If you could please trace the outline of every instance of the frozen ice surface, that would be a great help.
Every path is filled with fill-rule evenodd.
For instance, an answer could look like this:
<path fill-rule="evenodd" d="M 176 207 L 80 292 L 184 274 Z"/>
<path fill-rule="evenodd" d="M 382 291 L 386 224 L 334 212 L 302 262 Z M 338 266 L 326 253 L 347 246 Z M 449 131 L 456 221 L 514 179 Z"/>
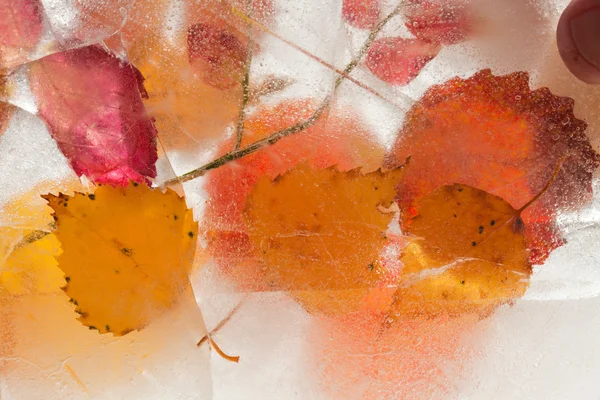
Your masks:
<path fill-rule="evenodd" d="M 0 305 L 0 400 L 72 399 L 382 399 L 598 399 L 600 392 L 596 381 L 600 370 L 599 308 L 600 304 L 600 174 L 595 172 L 592 200 L 579 210 L 561 212 L 557 217 L 566 241 L 541 265 L 535 265 L 527 294 L 480 320 L 474 317 L 402 320 L 390 332 L 375 329 L 368 318 L 313 316 L 285 292 L 239 290 L 205 251 L 209 235 L 198 238 L 199 248 L 191 278 L 195 299 L 189 298 L 143 329 L 120 337 L 101 335 L 82 326 L 61 291 L 14 296 Z M 588 123 L 587 135 L 594 150 L 600 150 L 600 89 L 577 82 L 562 65 L 554 41 L 554 28 L 567 0 L 470 0 L 477 19 L 477 34 L 461 43 L 443 47 L 406 86 L 391 86 L 375 76 L 360 62 L 347 80 L 335 89 L 338 73 L 357 55 L 369 32 L 348 26 L 341 17 L 342 1 L 256 1 L 269 10 L 259 29 L 249 30 L 246 19 L 232 21 L 235 40 L 224 34 L 223 54 L 243 39 L 255 44 L 250 65 L 250 85 L 277 77 L 287 84 L 248 100 L 246 117 L 258 116 L 264 107 L 298 99 L 331 99 L 332 108 L 358 118 L 388 151 L 411 108 L 429 88 L 457 76 L 467 78 L 485 67 L 497 75 L 528 71 L 532 88 L 549 87 L 552 93 L 575 100 L 575 116 Z M 0 206 L 37 187 L 41 193 L 60 191 L 64 181 L 85 188 L 76 176 L 38 115 L 27 77 L 28 62 L 58 51 L 97 42 L 124 58 L 136 61 L 146 80 L 146 109 L 157 120 L 158 136 L 157 186 L 215 159 L 224 141 L 235 137 L 242 92 L 238 87 L 217 90 L 201 80 L 189 66 L 186 37 L 189 14 L 208 24 L 220 19 L 209 11 L 219 4 L 233 4 L 238 13 L 244 1 L 130 0 L 42 0 L 43 30 L 36 46 L 10 54 L 9 100 L 17 108 L 6 131 L 0 134 Z M 209 175 L 172 187 L 184 196 L 197 221 L 203 221 L 208 198 L 206 186 Z M 385 36 L 412 37 L 400 14 L 380 33 Z M 226 354 L 240 357 L 239 364 L 224 360 L 209 344 L 195 345 L 206 333 L 218 328 L 210 336 Z M 32 228 L 8 215 L 0 215 L 1 228 Z M 382 17 L 396 6 L 395 0 L 381 0 Z M 224 67 L 237 71 L 226 59 Z"/>
<path fill-rule="evenodd" d="M 74 174 L 65 158 L 60 152 L 55 142 L 50 135 L 43 121 L 33 114 L 19 109 L 14 115 L 9 127 L 0 138 L 0 147 L 2 168 L 0 170 L 0 184 L 2 188 L 0 195 L 1 202 L 4 203 L 16 194 L 25 192 L 37 184 L 47 181 L 60 180 L 66 178 L 73 178 Z"/>

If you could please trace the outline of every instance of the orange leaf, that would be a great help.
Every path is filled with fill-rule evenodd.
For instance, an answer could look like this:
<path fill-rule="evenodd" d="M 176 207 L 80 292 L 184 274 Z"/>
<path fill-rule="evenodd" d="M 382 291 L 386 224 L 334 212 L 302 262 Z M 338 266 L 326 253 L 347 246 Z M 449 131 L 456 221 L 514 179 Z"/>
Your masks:
<path fill-rule="evenodd" d="M 361 167 L 366 171 L 373 171 L 381 165 L 383 157 L 383 149 L 363 124 L 352 114 L 352 110 L 336 110 L 323 115 L 314 125 L 303 131 L 284 138 L 273 145 L 267 146 L 235 162 L 226 165 L 207 174 L 208 180 L 207 189 L 210 199 L 207 206 L 208 225 L 212 222 L 230 229 L 244 231 L 242 212 L 248 194 L 260 178 L 265 175 L 273 179 L 305 161 L 318 168 L 326 168 L 335 165 L 343 171 Z M 306 99 L 291 101 L 286 101 L 274 107 L 262 107 L 246 119 L 241 148 L 281 130 L 305 120 L 311 116 L 317 108 L 317 101 Z M 219 150 L 219 154 L 224 154 L 234 149 L 234 138 L 223 143 Z"/>
<path fill-rule="evenodd" d="M 290 291 L 309 311 L 334 312 L 344 312 L 356 309 L 370 289 L 377 286 L 385 273 L 378 260 L 379 254 L 387 242 L 386 231 L 394 213 L 383 210 L 392 205 L 395 192 L 394 188 L 403 174 L 402 168 L 386 172 L 377 171 L 364 175 L 357 170 L 342 172 L 334 168 L 316 169 L 306 164 L 302 164 L 274 180 L 264 177 L 255 185 L 247 200 L 244 215 L 250 241 L 255 252 L 261 259 L 261 269 L 257 273 L 257 279 L 269 290 Z"/>
<path fill-rule="evenodd" d="M 202 226 L 206 227 L 207 247 L 218 269 L 242 291 L 270 290 L 261 282 L 257 282 L 260 254 L 254 254 L 243 218 L 243 212 L 247 197 L 261 177 L 268 177 L 272 180 L 302 163 L 307 163 L 318 170 L 333 166 L 345 171 L 360 167 L 366 172 L 372 171 L 381 166 L 384 151 L 381 145 L 349 108 L 329 110 L 312 126 L 301 132 L 285 137 L 273 145 L 265 147 L 254 153 L 209 172 L 207 182 L 208 201 Z M 246 119 L 241 148 L 269 135 L 305 120 L 315 113 L 318 103 L 314 100 L 286 100 L 277 106 L 261 107 Z M 233 150 L 235 137 L 220 145 L 219 153 L 223 154 Z"/>
<path fill-rule="evenodd" d="M 13 106 L 5 102 L 4 99 L 7 95 L 6 84 L 6 79 L 0 70 L 0 136 L 4 132 L 8 125 L 11 116 L 13 111 Z"/>
<path fill-rule="evenodd" d="M 65 274 L 66 285 L 64 290 L 80 315 L 79 320 L 91 329 L 98 329 L 101 333 L 112 332 L 116 335 L 122 335 L 134 330 L 139 330 L 173 306 L 190 287 L 188 274 L 190 270 L 196 245 L 197 226 L 183 199 L 170 190 L 164 193 L 146 186 L 134 184 L 124 188 L 107 186 L 99 187 L 94 194 L 77 193 L 73 196 L 59 195 L 45 197 L 54 211 L 57 227 L 55 234 L 62 246 L 64 252 L 57 258 L 59 267 Z"/>
<path fill-rule="evenodd" d="M 417 208 L 417 214 L 411 218 L 410 225 L 414 241 L 407 246 L 401 257 L 404 267 L 392 308 L 392 314 L 434 316 L 447 313 L 452 316 L 474 313 L 484 316 L 500 305 L 522 296 L 525 292 L 532 269 L 528 259 L 525 236 L 525 226 L 521 216 L 521 210 L 515 210 L 506 200 L 470 186 L 456 184 L 441 187 L 421 199 Z"/>

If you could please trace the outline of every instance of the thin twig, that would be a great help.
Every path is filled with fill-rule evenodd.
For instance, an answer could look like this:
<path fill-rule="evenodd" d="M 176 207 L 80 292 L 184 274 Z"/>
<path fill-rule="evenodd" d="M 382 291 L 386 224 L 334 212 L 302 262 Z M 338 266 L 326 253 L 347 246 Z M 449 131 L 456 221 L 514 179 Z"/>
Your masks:
<path fill-rule="evenodd" d="M 565 155 L 559 159 L 556 166 L 550 179 L 542 189 L 542 190 L 519 209 L 516 211 L 520 214 L 526 209 L 533 203 L 539 199 L 543 194 L 545 194 L 555 181 L 557 177 L 564 162 L 569 155 Z"/>
<path fill-rule="evenodd" d="M 243 90 L 242 99 L 239 109 L 239 113 L 237 126 L 236 133 L 236 140 L 234 150 L 235 151 L 239 150 L 241 146 L 243 135 L 245 120 L 245 111 L 248 103 L 249 95 L 249 85 L 250 67 L 252 55 L 249 45 L 249 52 L 246 61 L 244 76 L 242 82 L 242 86 Z"/>
<path fill-rule="evenodd" d="M 288 136 L 303 130 L 313 125 L 319 118 L 329 103 L 329 97 L 324 102 L 311 117 L 306 120 L 283 130 L 275 133 L 266 138 L 260 140 L 242 149 L 228 153 L 216 159 L 205 165 L 187 173 L 179 177 L 174 178 L 163 183 L 163 187 L 192 180 L 203 175 L 210 170 L 220 167 L 230 162 L 238 159 L 255 152 L 261 148 L 275 143 L 284 137 Z"/>
<path fill-rule="evenodd" d="M 293 81 L 289 79 L 272 76 L 268 76 L 259 86 L 249 88 L 248 100 L 248 104 L 252 104 L 260 99 L 260 97 L 268 95 L 275 93 L 280 92 L 289 86 Z"/>
<path fill-rule="evenodd" d="M 248 51 L 244 67 L 244 74 L 242 82 L 242 91 L 243 89 L 242 99 L 239 110 L 238 122 L 236 132 L 236 140 L 234 148 L 234 151 L 240 150 L 243 136 L 245 117 L 245 112 L 249 97 L 249 81 L 252 56 L 252 47 L 254 43 L 250 38 L 251 25 L 247 22 L 247 33 L 249 40 L 247 47 L 247 51 Z M 249 0 L 246 0 L 246 9 L 249 5 Z"/>
<path fill-rule="evenodd" d="M 239 356 L 231 356 L 224 353 L 214 340 L 211 338 L 209 338 L 209 341 L 212 349 L 213 347 L 217 353 L 223 358 L 229 361 L 236 363 L 238 363 L 240 358 Z"/>
<path fill-rule="evenodd" d="M 208 341 L 209 345 L 223 358 L 229 361 L 237 363 L 239 362 L 239 356 L 230 356 L 223 352 L 220 348 L 212 338 L 212 335 L 218 332 L 237 312 L 247 298 L 247 294 L 229 313 L 217 326 L 206 335 L 197 343 L 197 347 L 199 347 L 203 344 Z"/>
<path fill-rule="evenodd" d="M 344 78 L 386 102 L 395 105 L 394 102 L 388 99 L 374 89 L 356 79 L 322 59 L 295 43 L 283 37 L 252 17 L 241 12 L 237 12 L 238 15 L 267 34 L 274 37 L 289 46 L 293 48 L 324 66 L 340 75 L 344 76 Z"/>
<path fill-rule="evenodd" d="M 200 340 L 197 344 L 198 348 L 199 347 L 205 342 L 209 339 L 210 336 L 216 333 L 234 316 L 241 307 L 248 296 L 246 295 L 229 313 L 219 324 Z"/>
<path fill-rule="evenodd" d="M 315 124 L 329 105 L 332 95 L 328 95 L 323 101 L 321 105 L 312 116 L 302 122 L 296 124 L 283 130 L 279 131 L 244 148 L 232 151 L 200 167 L 181 176 L 165 181 L 161 186 L 163 187 L 192 180 L 203 175 L 207 172 L 222 166 L 232 161 L 236 160 L 253 153 L 265 146 L 272 145 L 285 137 L 301 131 Z M 376 37 L 383 28 L 401 9 L 402 3 L 401 1 L 390 14 L 389 14 L 381 21 L 377 25 L 369 35 L 359 52 L 336 79 L 333 92 L 337 89 L 348 75 L 356 68 L 363 57 Z"/>

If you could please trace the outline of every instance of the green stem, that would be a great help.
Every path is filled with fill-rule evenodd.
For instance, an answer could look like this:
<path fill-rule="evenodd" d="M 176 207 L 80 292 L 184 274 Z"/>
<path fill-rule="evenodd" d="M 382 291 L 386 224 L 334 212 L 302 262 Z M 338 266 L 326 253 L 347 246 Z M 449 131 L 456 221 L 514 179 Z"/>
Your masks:
<path fill-rule="evenodd" d="M 236 132 L 236 140 L 235 144 L 234 151 L 238 151 L 241 146 L 243 135 L 245 120 L 245 111 L 248 103 L 249 95 L 249 86 L 250 66 L 252 57 L 251 52 L 249 47 L 248 52 L 249 50 L 248 56 L 246 60 L 245 70 L 243 79 L 242 84 L 243 91 L 241 104 L 240 104 L 238 120 Z"/>
<path fill-rule="evenodd" d="M 236 142 L 236 149 L 196 169 L 182 175 L 166 181 L 160 186 L 164 187 L 175 184 L 189 181 L 204 175 L 209 171 L 220 167 L 232 161 L 236 160 L 253 153 L 266 146 L 274 144 L 283 138 L 304 130 L 315 124 L 329 105 L 331 99 L 331 95 L 325 98 L 320 106 L 313 115 L 304 121 L 282 130 L 274 133 L 267 137 L 249 145 L 243 149 L 239 149 Z M 359 64 L 362 59 L 377 36 L 388 22 L 399 12 L 402 6 L 402 0 L 384 19 L 380 21 L 370 34 L 358 53 L 350 62 L 336 79 L 333 92 L 339 87 L 349 73 L 351 73 Z M 238 135 L 237 139 L 239 140 L 239 122 L 238 125 Z"/>

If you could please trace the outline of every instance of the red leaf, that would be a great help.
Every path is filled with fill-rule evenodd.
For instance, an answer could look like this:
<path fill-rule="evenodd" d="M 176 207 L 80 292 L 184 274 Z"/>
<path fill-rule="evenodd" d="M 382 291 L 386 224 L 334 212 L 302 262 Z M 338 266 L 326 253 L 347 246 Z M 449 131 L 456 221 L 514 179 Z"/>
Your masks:
<path fill-rule="evenodd" d="M 156 175 L 155 163 L 157 159 L 156 138 L 157 133 L 152 120 L 145 113 L 141 97 L 146 95 L 142 85 L 143 78 L 136 69 L 97 46 L 89 46 L 48 56 L 32 64 L 30 77 L 32 90 L 37 100 L 40 115 L 49 127 L 52 135 L 78 175 L 84 175 L 98 183 L 108 183 L 116 185 L 127 185 L 130 180 L 141 182 Z"/>
<path fill-rule="evenodd" d="M 373 27 L 377 23 L 380 12 L 380 7 L 379 0 L 344 0 L 342 7 L 342 15 L 345 21 L 353 27 L 361 29 L 368 29 Z"/>
<path fill-rule="evenodd" d="M 248 53 L 247 45 L 242 42 L 242 37 L 238 38 L 234 29 L 225 29 L 210 23 L 199 23 L 189 27 L 187 39 L 190 63 L 206 83 L 220 89 L 230 88 L 241 83 L 243 76 Z"/>
<path fill-rule="evenodd" d="M 467 4 L 467 0 L 410 0 L 407 5 L 405 15 L 406 21 L 406 25 L 410 32 L 420 39 L 428 42 L 447 45 L 458 43 L 464 40 L 469 34 L 472 28 L 472 19 Z"/>
<path fill-rule="evenodd" d="M 38 42 L 42 29 L 42 16 L 40 10 L 40 6 L 37 0 L 0 0 L 0 46 L 5 46 L 27 48 L 33 47 Z"/>
<path fill-rule="evenodd" d="M 389 37 L 376 40 L 370 48 L 366 60 L 366 65 L 373 74 L 387 83 L 394 85 L 405 85 L 411 81 L 419 74 L 423 67 L 437 55 L 440 49 L 439 45 L 433 44 L 417 39 L 409 39 L 397 37 Z"/>

